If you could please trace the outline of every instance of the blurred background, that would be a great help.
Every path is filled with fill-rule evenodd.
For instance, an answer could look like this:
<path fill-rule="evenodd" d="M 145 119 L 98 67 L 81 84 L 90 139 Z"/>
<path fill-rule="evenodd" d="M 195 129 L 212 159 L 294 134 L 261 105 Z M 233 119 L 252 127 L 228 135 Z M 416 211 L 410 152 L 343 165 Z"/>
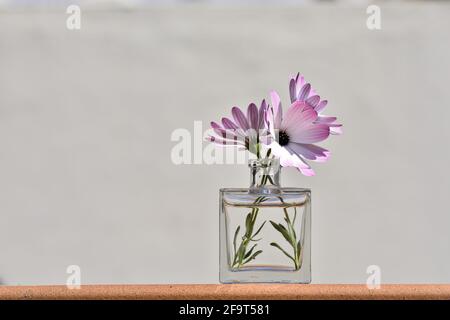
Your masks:
<path fill-rule="evenodd" d="M 450 283 L 450 211 L 449 207 L 450 173 L 450 91 L 448 87 L 450 72 L 450 4 L 446 1 L 233 1 L 16 1 L 0 1 L 0 282 L 7 285 L 64 284 L 68 276 L 66 270 L 69 265 L 80 265 L 82 283 L 218 283 L 218 188 L 248 186 L 248 171 L 245 165 L 176 165 L 171 162 L 172 132 L 181 127 L 193 132 L 194 120 L 203 121 L 205 131 L 210 121 L 229 114 L 231 107 L 267 98 L 270 90 L 276 89 L 287 102 L 289 76 L 300 71 L 329 102 L 327 114 L 336 115 L 344 125 L 344 135 L 330 138 L 324 145 L 333 152 L 329 163 L 315 165 L 316 177 L 303 177 L 294 170 L 282 170 L 282 185 L 313 189 L 312 269 L 314 283 L 366 283 L 368 265 L 379 265 L 382 283 Z M 66 8 L 73 3 L 81 7 L 81 30 L 68 30 Z M 381 9 L 381 29 L 371 30 L 366 26 L 368 5 L 375 4 Z"/>

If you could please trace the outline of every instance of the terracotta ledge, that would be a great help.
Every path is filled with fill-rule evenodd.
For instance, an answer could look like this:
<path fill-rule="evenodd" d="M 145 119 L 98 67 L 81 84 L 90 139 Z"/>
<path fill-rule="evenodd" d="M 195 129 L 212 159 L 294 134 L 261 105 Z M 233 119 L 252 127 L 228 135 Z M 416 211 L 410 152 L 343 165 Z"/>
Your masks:
<path fill-rule="evenodd" d="M 211 284 L 209 285 L 86 285 L 77 290 L 70 290 L 64 286 L 0 286 L 0 299 L 189 299 L 196 300 L 209 299 L 213 300 L 230 299 L 239 299 L 243 300 L 254 299 L 297 299 L 301 300 L 320 299 L 344 299 L 348 300 L 363 299 L 450 299 L 450 285 L 382 285 L 380 289 L 369 290 L 365 285 L 312 285 L 266 284 L 250 285 L 246 284 L 226 285 L 217 285 Z"/>

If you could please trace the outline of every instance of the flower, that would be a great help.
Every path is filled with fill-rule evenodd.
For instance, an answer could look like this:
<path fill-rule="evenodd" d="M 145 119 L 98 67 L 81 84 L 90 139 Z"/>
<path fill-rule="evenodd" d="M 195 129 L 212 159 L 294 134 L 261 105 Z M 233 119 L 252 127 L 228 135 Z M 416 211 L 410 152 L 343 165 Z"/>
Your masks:
<path fill-rule="evenodd" d="M 305 160 L 311 160 L 321 162 L 326 161 L 330 155 L 329 151 L 313 144 L 325 140 L 330 135 L 330 129 L 327 124 L 316 123 L 318 116 L 317 112 L 313 108 L 303 101 L 296 101 L 290 106 L 284 118 L 282 114 L 282 108 L 279 96 L 274 90 L 271 94 L 272 105 L 267 114 L 267 123 L 274 138 L 278 138 L 277 141 L 272 141 L 268 147 L 272 150 L 272 154 L 280 158 L 280 164 L 284 167 L 295 167 L 303 174 L 307 176 L 314 176 L 314 171 Z"/>
<path fill-rule="evenodd" d="M 315 144 L 328 138 L 329 134 L 341 134 L 341 124 L 335 124 L 336 117 L 322 116 L 318 114 L 327 106 L 327 101 L 320 98 L 312 88 L 310 84 L 305 82 L 304 77 L 297 73 L 297 77 L 291 79 L 289 87 L 291 102 L 292 103 L 285 116 L 283 116 L 281 101 L 277 92 L 273 91 L 270 93 L 271 99 L 271 104 L 266 115 L 266 120 L 269 131 L 276 140 L 271 142 L 268 146 L 271 150 L 272 154 L 280 158 L 280 164 L 284 167 L 295 167 L 302 173 L 307 176 L 311 176 L 315 174 L 313 170 L 306 161 L 309 160 L 319 162 L 326 162 L 330 156 L 329 151 Z"/>
<path fill-rule="evenodd" d="M 341 134 L 341 124 L 334 123 L 337 118 L 320 114 L 327 105 L 327 100 L 323 100 L 298 72 L 297 76 L 290 79 L 289 88 L 291 105 L 284 116 L 280 98 L 277 92 L 273 91 L 270 94 L 271 103 L 270 107 L 263 99 L 259 108 L 254 103 L 250 103 L 245 114 L 239 107 L 232 107 L 232 120 L 225 117 L 221 119 L 221 123 L 210 122 L 214 133 L 207 138 L 211 142 L 223 146 L 237 146 L 248 150 L 252 153 L 256 154 L 258 159 L 262 158 L 262 151 L 266 151 L 265 155 L 267 159 L 275 157 L 279 159 L 280 165 L 284 167 L 295 167 L 306 176 L 311 176 L 315 174 L 313 170 L 307 161 L 326 162 L 329 158 L 331 152 L 315 144 L 328 138 L 330 134 Z"/>
<path fill-rule="evenodd" d="M 255 154 L 259 152 L 259 143 L 265 139 L 269 134 L 266 128 L 265 116 L 267 108 L 267 103 L 263 100 L 258 110 L 257 106 L 253 103 L 250 103 L 247 109 L 247 115 L 244 114 L 240 108 L 236 106 L 232 108 L 232 113 L 233 121 L 225 117 L 221 119 L 221 125 L 215 122 L 211 122 L 211 126 L 215 134 L 208 137 L 208 140 L 219 145 L 225 146 L 230 145 L 243 147 Z"/>
<path fill-rule="evenodd" d="M 320 123 L 328 125 L 330 129 L 330 133 L 338 135 L 342 133 L 342 125 L 334 123 L 336 121 L 336 117 L 325 116 L 319 114 L 326 108 L 328 101 L 326 100 L 321 100 L 320 96 L 316 94 L 316 91 L 312 88 L 310 84 L 305 82 L 304 76 L 300 75 L 298 72 L 296 76 L 290 79 L 289 88 L 291 103 L 298 101 L 305 102 L 309 106 L 313 108 L 319 115 L 315 123 Z"/>

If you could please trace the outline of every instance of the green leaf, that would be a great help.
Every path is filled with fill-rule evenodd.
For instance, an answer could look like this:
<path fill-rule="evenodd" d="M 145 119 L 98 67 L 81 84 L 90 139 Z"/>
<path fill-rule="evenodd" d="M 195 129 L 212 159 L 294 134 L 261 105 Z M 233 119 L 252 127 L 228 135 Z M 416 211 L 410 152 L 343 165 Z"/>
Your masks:
<path fill-rule="evenodd" d="M 297 210 L 295 206 L 294 208 L 294 216 L 292 224 L 294 225 L 296 220 L 297 212 Z"/>
<path fill-rule="evenodd" d="M 259 210 L 259 208 L 253 208 L 251 212 L 248 214 L 250 215 L 248 223 L 246 230 L 246 237 L 250 239 L 253 232 L 253 231 L 257 217 Z"/>
<path fill-rule="evenodd" d="M 295 249 L 296 235 L 294 228 L 295 214 L 293 222 L 291 222 L 287 209 L 288 208 L 284 208 L 285 216 L 285 220 L 288 227 L 288 229 L 291 240 L 290 242 L 293 247 Z"/>
<path fill-rule="evenodd" d="M 296 238 L 296 234 L 295 232 L 293 223 L 290 222 L 290 219 L 288 223 L 287 223 L 289 234 L 290 234 L 291 242 L 290 242 L 293 247 L 294 248 L 295 248 Z"/>
<path fill-rule="evenodd" d="M 297 238 L 296 233 L 294 229 L 294 225 L 291 226 L 291 227 L 293 238 L 293 243 L 294 245 Z"/>
<path fill-rule="evenodd" d="M 254 226 L 254 224 L 256 220 L 259 210 L 259 208 L 253 208 L 251 214 L 251 230 L 253 230 Z M 251 231 L 250 234 L 252 233 Z"/>
<path fill-rule="evenodd" d="M 246 218 L 245 224 L 246 228 L 246 233 L 247 235 L 249 228 L 250 230 L 250 226 L 252 218 L 252 214 L 250 213 L 249 213 Z"/>
<path fill-rule="evenodd" d="M 235 260 L 234 264 L 242 261 L 242 259 L 243 251 L 245 250 L 244 241 L 241 241 L 241 244 L 240 244 L 236 254 L 235 257 L 234 262 Z"/>
<path fill-rule="evenodd" d="M 281 233 L 286 240 L 290 243 L 292 243 L 291 240 L 291 238 L 288 232 L 285 227 L 280 224 L 276 224 L 275 222 L 271 221 L 270 222 L 275 229 Z"/>
<path fill-rule="evenodd" d="M 298 261 L 301 255 L 301 248 L 302 250 L 301 245 L 301 241 L 299 240 L 297 244 L 297 259 Z"/>
<path fill-rule="evenodd" d="M 235 232 L 233 242 L 234 254 L 236 257 L 236 242 L 238 234 L 240 230 L 240 226 L 238 226 Z"/>
<path fill-rule="evenodd" d="M 258 229 L 252 236 L 253 237 L 251 237 L 254 242 L 256 240 L 253 240 L 254 237 L 259 234 L 259 233 L 265 224 L 266 222 L 265 220 L 260 227 Z"/>
<path fill-rule="evenodd" d="M 302 252 L 301 241 L 299 240 L 297 244 L 297 258 L 296 256 L 297 261 L 296 266 L 297 264 L 297 269 L 300 269 L 302 264 Z"/>
<path fill-rule="evenodd" d="M 243 264 L 245 264 L 252 260 L 254 260 L 258 255 L 262 253 L 262 250 L 259 250 L 257 251 L 251 256 L 246 260 L 245 260 Z"/>
<path fill-rule="evenodd" d="M 285 223 L 287 224 L 287 229 L 289 236 L 291 240 L 290 242 L 292 246 L 293 242 L 295 244 L 296 235 L 294 230 L 294 226 L 289 222 Z M 295 245 L 294 246 L 295 248 Z"/>
<path fill-rule="evenodd" d="M 288 208 L 283 208 L 285 215 L 285 221 L 288 223 L 286 224 L 291 224 L 289 216 L 287 209 Z"/>
<path fill-rule="evenodd" d="M 258 244 L 254 244 L 251 248 L 247 253 L 246 255 L 245 253 L 244 259 L 247 259 L 252 253 L 254 249 L 257 245 Z"/>
<path fill-rule="evenodd" d="M 281 247 L 281 246 L 274 242 L 273 242 L 271 243 L 270 244 L 270 245 L 275 247 L 282 251 L 283 253 L 295 263 L 295 259 Z"/>

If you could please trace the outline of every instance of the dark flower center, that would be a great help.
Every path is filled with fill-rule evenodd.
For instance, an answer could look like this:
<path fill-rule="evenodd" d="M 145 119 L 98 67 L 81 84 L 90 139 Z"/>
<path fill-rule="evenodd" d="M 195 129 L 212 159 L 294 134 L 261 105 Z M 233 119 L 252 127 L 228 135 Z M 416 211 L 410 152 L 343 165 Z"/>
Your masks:
<path fill-rule="evenodd" d="M 284 131 L 280 131 L 279 134 L 279 142 L 280 146 L 284 146 L 288 144 L 290 140 L 289 135 Z"/>

